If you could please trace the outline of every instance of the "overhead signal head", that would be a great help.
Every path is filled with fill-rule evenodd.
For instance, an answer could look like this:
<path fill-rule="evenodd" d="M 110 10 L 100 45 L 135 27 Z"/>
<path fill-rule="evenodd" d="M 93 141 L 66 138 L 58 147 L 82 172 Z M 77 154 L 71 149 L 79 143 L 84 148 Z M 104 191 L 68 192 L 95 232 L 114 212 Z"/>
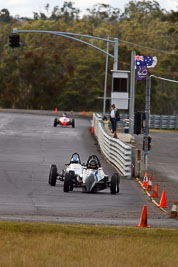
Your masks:
<path fill-rule="evenodd" d="M 9 45 L 11 48 L 15 48 L 20 46 L 20 39 L 19 35 L 15 34 L 13 34 L 9 36 Z"/>

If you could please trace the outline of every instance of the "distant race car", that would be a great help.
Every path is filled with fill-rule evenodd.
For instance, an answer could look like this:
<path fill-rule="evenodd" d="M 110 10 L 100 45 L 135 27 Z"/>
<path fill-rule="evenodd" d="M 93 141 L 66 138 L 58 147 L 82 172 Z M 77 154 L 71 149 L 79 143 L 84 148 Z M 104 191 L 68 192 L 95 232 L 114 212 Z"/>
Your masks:
<path fill-rule="evenodd" d="M 53 126 L 56 127 L 57 125 L 64 126 L 70 126 L 71 124 L 72 128 L 75 128 L 75 120 L 68 117 L 66 113 L 63 113 L 62 117 L 56 118 L 55 117 Z"/>
<path fill-rule="evenodd" d="M 48 181 L 51 186 L 55 186 L 56 185 L 56 181 L 59 180 L 64 182 L 63 188 L 64 192 L 68 192 L 73 190 L 73 187 L 80 187 L 82 183 L 83 171 L 83 166 L 81 163 L 80 157 L 78 153 L 73 153 L 71 157 L 70 161 L 68 164 L 64 164 L 66 165 L 65 169 L 63 169 L 61 173 L 58 173 L 57 170 L 57 166 L 53 164 L 50 167 L 49 177 L 49 181 Z"/>
<path fill-rule="evenodd" d="M 88 160 L 85 167 L 83 169 L 82 192 L 97 192 L 101 190 L 103 190 L 109 187 L 110 187 L 110 193 L 113 194 L 119 193 L 119 191 L 120 177 L 118 173 L 114 173 L 109 180 L 109 176 L 105 174 L 98 158 L 96 155 L 91 155 L 88 159 Z"/>

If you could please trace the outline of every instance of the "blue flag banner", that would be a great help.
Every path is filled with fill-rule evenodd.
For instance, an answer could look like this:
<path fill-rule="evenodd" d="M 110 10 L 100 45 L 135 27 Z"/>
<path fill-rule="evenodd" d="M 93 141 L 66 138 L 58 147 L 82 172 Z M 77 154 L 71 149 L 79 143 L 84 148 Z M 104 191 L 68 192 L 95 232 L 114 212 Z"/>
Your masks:
<path fill-rule="evenodd" d="M 136 66 L 136 80 L 146 80 L 146 78 L 148 75 L 148 73 L 147 66 Z"/>
<path fill-rule="evenodd" d="M 135 65 L 138 66 L 147 66 L 147 68 L 152 68 L 156 66 L 157 62 L 157 57 L 144 56 L 140 56 L 139 55 L 135 56 Z"/>

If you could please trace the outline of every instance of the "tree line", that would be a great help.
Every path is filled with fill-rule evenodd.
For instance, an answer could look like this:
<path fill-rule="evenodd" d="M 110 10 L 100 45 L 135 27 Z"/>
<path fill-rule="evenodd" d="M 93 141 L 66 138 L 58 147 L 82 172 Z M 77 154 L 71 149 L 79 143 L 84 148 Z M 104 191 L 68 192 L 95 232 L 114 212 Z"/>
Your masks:
<path fill-rule="evenodd" d="M 102 111 L 103 101 L 97 97 L 103 97 L 104 89 L 106 55 L 97 50 L 76 41 L 53 35 L 34 33 L 20 33 L 20 47 L 15 49 L 9 48 L 9 36 L 15 27 L 19 30 L 44 30 L 77 33 L 112 39 L 119 38 L 118 69 L 123 70 L 130 70 L 131 51 L 135 50 L 137 55 L 156 56 L 158 60 L 156 67 L 148 70 L 150 74 L 177 81 L 178 73 L 177 65 L 178 61 L 178 12 L 172 11 L 168 12 L 161 8 L 157 1 L 129 1 L 122 13 L 119 9 L 103 4 L 98 4 L 87 10 L 82 17 L 80 10 L 74 6 L 72 2 L 64 2 L 61 7 L 57 6 L 50 11 L 50 5 L 46 4 L 43 12 L 34 12 L 34 18 L 21 17 L 17 16 L 13 17 L 7 9 L 1 9 L 0 15 L 0 108 L 43 109 L 50 110 L 56 107 L 60 110 L 70 110 L 79 111 L 83 110 Z M 178 88 L 177 84 L 156 79 L 152 79 L 151 96 L 151 114 L 178 114 Z M 141 111 L 145 110 L 145 97 L 146 85 L 145 81 L 136 81 L 135 96 L 135 111 Z M 113 67 L 113 59 L 109 58 L 107 90 L 107 96 L 111 96 L 111 71 Z M 99 40 L 92 40 L 94 45 L 106 50 L 106 43 Z M 111 44 L 108 51 L 113 54 L 114 48 Z M 84 42 L 89 40 L 83 38 Z"/>

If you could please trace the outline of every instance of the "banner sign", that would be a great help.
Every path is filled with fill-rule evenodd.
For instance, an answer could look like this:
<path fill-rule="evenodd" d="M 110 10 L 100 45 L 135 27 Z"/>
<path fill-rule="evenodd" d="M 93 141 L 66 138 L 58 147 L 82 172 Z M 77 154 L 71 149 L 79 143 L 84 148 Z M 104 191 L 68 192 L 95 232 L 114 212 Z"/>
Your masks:
<path fill-rule="evenodd" d="M 146 80 L 146 78 L 148 75 L 148 73 L 147 66 L 136 66 L 136 80 Z"/>

